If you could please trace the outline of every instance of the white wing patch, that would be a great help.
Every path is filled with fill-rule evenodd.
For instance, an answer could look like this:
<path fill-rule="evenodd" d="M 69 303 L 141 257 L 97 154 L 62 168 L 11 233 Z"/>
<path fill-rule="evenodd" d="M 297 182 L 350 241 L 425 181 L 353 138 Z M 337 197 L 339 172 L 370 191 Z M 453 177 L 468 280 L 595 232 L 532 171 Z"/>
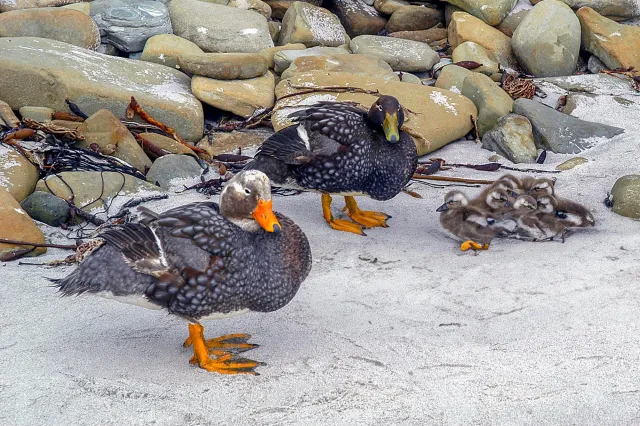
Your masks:
<path fill-rule="evenodd" d="M 297 133 L 301 140 L 305 143 L 305 147 L 309 150 L 311 150 L 309 137 L 307 132 L 304 126 L 300 124 L 297 128 Z"/>

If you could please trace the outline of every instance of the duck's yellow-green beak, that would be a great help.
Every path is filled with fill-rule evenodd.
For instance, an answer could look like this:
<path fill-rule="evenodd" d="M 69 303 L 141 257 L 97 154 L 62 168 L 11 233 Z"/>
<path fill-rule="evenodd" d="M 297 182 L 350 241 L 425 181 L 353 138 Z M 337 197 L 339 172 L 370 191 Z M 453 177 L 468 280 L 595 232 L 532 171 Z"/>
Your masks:
<path fill-rule="evenodd" d="M 383 122 L 383 128 L 385 135 L 386 139 L 390 142 L 394 143 L 398 142 L 400 138 L 398 126 L 398 118 L 397 113 L 394 112 L 393 114 L 385 113 L 385 118 Z"/>
<path fill-rule="evenodd" d="M 271 199 L 267 201 L 260 199 L 256 208 L 252 214 L 254 218 L 263 229 L 268 232 L 280 232 L 282 228 L 272 209 L 272 201 Z"/>

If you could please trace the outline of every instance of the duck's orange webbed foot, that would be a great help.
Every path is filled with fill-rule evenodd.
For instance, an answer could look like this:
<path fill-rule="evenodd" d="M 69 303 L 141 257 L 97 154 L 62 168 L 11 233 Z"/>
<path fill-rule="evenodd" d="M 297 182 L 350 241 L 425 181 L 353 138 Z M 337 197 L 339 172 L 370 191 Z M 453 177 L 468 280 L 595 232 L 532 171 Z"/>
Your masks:
<path fill-rule="evenodd" d="M 249 374 L 258 375 L 255 368 L 266 364 L 260 362 L 244 358 L 237 357 L 228 349 L 241 349 L 237 352 L 245 351 L 258 346 L 246 343 L 249 336 L 245 334 L 239 334 L 222 336 L 218 338 L 205 341 L 204 336 L 204 328 L 199 324 L 189 324 L 189 336 L 183 345 L 188 346 L 193 346 L 194 355 L 190 360 L 190 364 L 196 364 L 200 367 L 210 372 L 216 372 L 222 374 Z M 210 355 L 216 356 L 213 360 Z M 208 347 L 208 344 L 213 347 Z M 252 347 L 244 346 L 248 345 Z"/>
<path fill-rule="evenodd" d="M 363 226 L 357 223 L 355 223 L 345 220 L 339 219 L 335 219 L 332 214 L 330 208 L 332 200 L 331 196 L 328 194 L 322 194 L 323 217 L 332 228 L 341 231 L 349 232 L 354 233 L 360 235 L 366 235 L 363 230 Z"/>
<path fill-rule="evenodd" d="M 371 211 L 364 211 L 360 209 L 354 197 L 352 196 L 344 196 L 346 205 L 343 211 L 347 210 L 348 214 L 351 219 L 367 228 L 378 227 L 388 227 L 386 222 L 391 216 L 381 212 Z"/>
<path fill-rule="evenodd" d="M 477 250 L 488 250 L 489 248 L 489 244 L 486 244 L 482 245 L 471 240 L 470 240 L 463 242 L 460 247 L 461 251 L 466 251 L 470 249 Z"/>

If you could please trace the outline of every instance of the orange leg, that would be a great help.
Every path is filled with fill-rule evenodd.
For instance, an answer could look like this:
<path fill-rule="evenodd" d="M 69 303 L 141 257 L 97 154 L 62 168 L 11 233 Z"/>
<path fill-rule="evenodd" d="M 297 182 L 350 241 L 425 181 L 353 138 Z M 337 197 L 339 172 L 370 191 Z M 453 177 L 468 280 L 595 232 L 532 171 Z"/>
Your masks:
<path fill-rule="evenodd" d="M 470 240 L 463 242 L 460 247 L 461 251 L 466 251 L 470 249 L 477 250 L 488 250 L 489 248 L 489 244 L 486 244 L 482 245 L 471 240 Z"/>
<path fill-rule="evenodd" d="M 348 221 L 347 220 L 335 219 L 332 214 L 330 208 L 332 200 L 331 195 L 324 193 L 326 194 L 322 194 L 322 198 L 323 216 L 329 225 L 334 229 L 342 231 L 349 232 L 361 235 L 366 235 L 363 231 L 363 226 L 359 224 Z"/>
<path fill-rule="evenodd" d="M 242 358 L 236 358 L 234 354 L 219 350 L 215 350 L 217 358 L 212 359 L 210 356 L 210 350 L 207 346 L 204 337 L 204 329 L 202 325 L 198 324 L 189 324 L 189 337 L 185 343 L 193 346 L 194 355 L 190 361 L 193 364 L 197 364 L 202 368 L 210 372 L 215 372 L 223 374 L 249 374 L 258 375 L 254 368 L 265 364 L 260 362 Z M 223 342 L 229 338 L 221 340 Z"/>
<path fill-rule="evenodd" d="M 388 227 L 386 222 L 391 216 L 381 212 L 371 211 L 364 211 L 360 209 L 354 197 L 352 196 L 344 196 L 346 205 L 343 211 L 348 210 L 348 214 L 351 219 L 367 228 L 376 227 Z"/>

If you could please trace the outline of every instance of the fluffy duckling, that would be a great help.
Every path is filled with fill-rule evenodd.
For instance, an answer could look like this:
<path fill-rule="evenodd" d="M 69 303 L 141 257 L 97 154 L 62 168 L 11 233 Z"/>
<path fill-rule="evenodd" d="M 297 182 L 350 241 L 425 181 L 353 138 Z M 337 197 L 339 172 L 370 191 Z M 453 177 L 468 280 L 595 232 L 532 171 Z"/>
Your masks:
<path fill-rule="evenodd" d="M 522 193 L 529 195 L 537 199 L 539 197 L 544 195 L 555 196 L 555 191 L 554 187 L 555 183 L 555 179 L 545 178 L 526 177 L 521 179 L 522 187 Z"/>
<path fill-rule="evenodd" d="M 490 192 L 499 189 L 507 192 L 512 202 L 519 195 L 523 192 L 521 183 L 519 179 L 513 175 L 509 174 L 505 174 L 499 178 L 492 184 L 482 190 L 476 198 L 480 200 L 485 200 Z"/>
<path fill-rule="evenodd" d="M 513 197 L 510 196 L 507 190 L 497 187 L 486 193 L 485 198 L 478 197 L 473 200 L 470 204 L 475 207 L 485 211 L 491 214 L 496 218 L 501 218 L 504 214 L 513 210 L 511 201 Z"/>
<path fill-rule="evenodd" d="M 445 195 L 445 202 L 436 211 L 441 213 L 440 218 L 440 222 L 443 227 L 457 237 L 465 240 L 460 247 L 463 252 L 470 249 L 479 250 L 487 250 L 491 241 L 502 229 L 497 222 L 491 215 L 479 208 L 470 205 L 469 201 L 466 195 L 459 191 L 451 191 Z"/>
<path fill-rule="evenodd" d="M 105 242 L 87 257 L 69 276 L 54 282 L 64 296 L 92 294 L 154 309 L 166 309 L 168 313 L 189 321 L 189 334 L 184 347 L 194 346 L 191 362 L 208 371 L 228 374 L 243 373 L 256 374 L 254 369 L 263 363 L 234 357 L 235 353 L 246 351 L 257 345 L 247 343 L 248 335 L 238 334 L 205 340 L 201 319 L 215 319 L 250 311 L 270 312 L 285 306 L 294 296 L 311 269 L 311 253 L 308 241 L 301 229 L 286 216 L 273 212 L 269 178 L 259 170 L 237 173 L 225 186 L 220 197 L 220 203 L 201 202 L 184 205 L 159 214 L 143 208 L 142 221 L 110 228 L 98 236 Z"/>
<path fill-rule="evenodd" d="M 587 208 L 576 202 L 567 199 L 555 197 L 557 202 L 557 210 L 567 214 L 567 219 L 571 223 L 570 227 L 580 227 L 595 226 L 595 220 L 591 212 Z"/>

